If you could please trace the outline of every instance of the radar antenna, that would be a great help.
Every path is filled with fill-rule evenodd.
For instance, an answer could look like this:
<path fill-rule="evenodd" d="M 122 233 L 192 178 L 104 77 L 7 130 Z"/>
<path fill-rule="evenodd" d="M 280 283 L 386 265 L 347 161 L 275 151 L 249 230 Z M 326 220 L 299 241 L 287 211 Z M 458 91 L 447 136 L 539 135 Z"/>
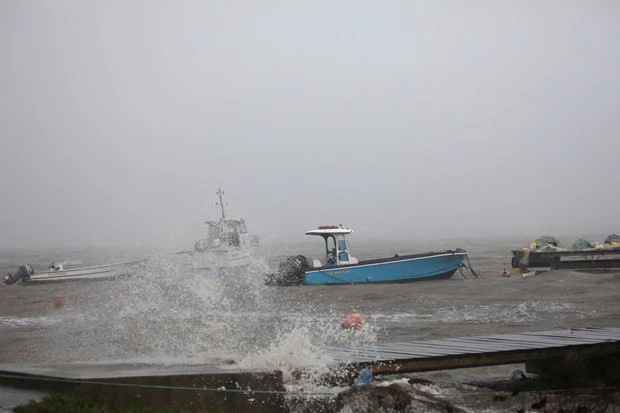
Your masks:
<path fill-rule="evenodd" d="M 217 194 L 219 198 L 219 202 L 216 202 L 216 205 L 219 205 L 221 208 L 222 218 L 220 219 L 224 220 L 225 219 L 224 204 L 222 196 L 224 195 L 224 192 L 219 188 L 218 187 L 218 192 L 215 194 Z"/>

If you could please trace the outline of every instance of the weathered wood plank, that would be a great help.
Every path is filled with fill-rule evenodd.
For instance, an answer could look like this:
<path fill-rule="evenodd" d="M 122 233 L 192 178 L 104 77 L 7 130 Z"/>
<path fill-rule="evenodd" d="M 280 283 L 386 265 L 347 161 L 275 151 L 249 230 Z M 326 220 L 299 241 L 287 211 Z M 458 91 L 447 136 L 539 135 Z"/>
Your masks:
<path fill-rule="evenodd" d="M 385 350 L 382 350 L 391 354 L 397 355 L 402 358 L 403 357 L 428 357 L 445 355 L 447 352 L 436 349 L 412 348 L 410 350 L 406 350 L 397 348 L 393 348 L 389 347 L 381 347 Z"/>
<path fill-rule="evenodd" d="M 412 343 L 408 346 L 399 345 L 395 346 L 390 343 L 383 344 L 381 347 L 393 352 L 399 352 L 405 354 L 410 354 L 414 353 L 421 354 L 435 354 L 433 353 L 444 354 L 449 353 L 446 348 L 443 348 L 435 346 L 426 346 L 420 345 L 416 343 Z M 459 348 L 460 352 L 480 352 L 484 350 L 482 350 L 469 348 L 465 346 L 460 346 Z"/>
<path fill-rule="evenodd" d="M 463 346 L 469 348 L 479 348 L 481 352 L 488 351 L 495 351 L 504 350 L 517 349 L 521 348 L 518 343 L 508 342 L 499 342 L 491 340 L 477 339 L 478 340 L 470 339 L 468 340 L 464 339 L 451 339 L 452 342 L 458 343 L 462 343 Z"/>
<path fill-rule="evenodd" d="M 608 328 L 561 330 L 524 333 L 500 334 L 419 341 L 382 343 L 353 348 L 325 348 L 337 364 L 344 366 L 349 365 L 356 369 L 366 365 L 372 366 L 374 372 L 386 374 L 400 372 L 422 371 L 506 364 L 538 360 L 551 357 L 560 357 L 568 351 L 578 351 L 585 354 L 620 354 L 620 328 Z"/>
<path fill-rule="evenodd" d="M 534 335 L 541 336 L 562 338 L 569 337 L 579 339 L 603 339 L 614 340 L 620 338 L 620 331 L 607 331 L 593 330 L 591 331 L 576 329 L 569 332 L 551 331 L 547 332 L 531 333 L 523 333 L 523 335 Z"/>
<path fill-rule="evenodd" d="M 558 345 L 565 345 L 569 343 L 576 344 L 585 344 L 599 342 L 596 338 L 574 337 L 565 337 L 543 336 L 511 335 L 504 338 L 491 339 L 491 341 L 502 342 L 506 342 L 524 344 L 528 343 L 553 346 Z"/>
<path fill-rule="evenodd" d="M 487 343 L 490 343 L 494 345 L 495 349 L 499 350 L 503 349 L 507 349 L 520 348 L 519 346 L 515 346 L 515 345 L 507 342 L 503 343 L 495 341 L 487 341 Z M 413 346 L 427 346 L 435 348 L 436 348 L 440 345 L 434 343 L 414 342 L 410 345 Z M 460 348 L 455 343 L 450 347 L 456 348 Z M 405 344 L 402 345 L 406 348 L 409 347 Z M 483 342 L 485 341 L 483 340 L 479 340 Z"/>

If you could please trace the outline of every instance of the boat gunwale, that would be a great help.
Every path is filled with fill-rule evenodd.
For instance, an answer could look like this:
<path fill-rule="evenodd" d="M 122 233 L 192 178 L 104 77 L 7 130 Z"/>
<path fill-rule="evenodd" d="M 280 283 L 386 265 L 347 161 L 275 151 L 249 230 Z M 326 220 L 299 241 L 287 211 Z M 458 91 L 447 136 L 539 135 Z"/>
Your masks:
<path fill-rule="evenodd" d="M 37 272 L 34 273 L 34 275 L 53 274 L 61 274 L 67 272 L 88 270 L 121 266 L 128 266 L 135 265 L 147 262 L 149 260 L 137 260 L 135 261 L 131 261 L 100 265 L 96 266 L 84 267 L 72 268 L 68 268 L 61 270 L 52 270 Z"/>
<path fill-rule="evenodd" d="M 367 281 L 350 281 L 340 280 L 335 282 L 317 283 L 304 283 L 301 285 L 320 286 L 328 285 L 330 286 L 345 285 L 368 284 L 405 284 L 415 282 L 424 281 L 441 280 L 450 279 L 459 267 L 455 267 L 439 274 L 428 276 L 409 277 L 396 279 L 385 280 L 375 281 L 377 280 Z"/>
<path fill-rule="evenodd" d="M 36 273 L 30 276 L 29 280 L 33 280 L 52 278 L 73 277 L 80 276 L 84 276 L 106 274 L 111 274 L 117 272 L 129 271 L 129 268 L 110 268 L 108 269 L 104 269 L 97 271 L 85 272 L 73 270 L 55 271 Z"/>
<path fill-rule="evenodd" d="M 310 268 L 305 271 L 306 274 L 317 272 L 336 271 L 343 269 L 364 266 L 373 266 L 387 263 L 405 261 L 413 261 L 423 259 L 450 256 L 462 255 L 466 256 L 468 255 L 467 251 L 460 249 L 450 250 L 438 252 L 432 252 L 417 254 L 413 254 L 402 256 L 398 256 L 360 261 L 358 263 L 346 264 L 335 266 L 324 266 L 316 268 Z"/>
<path fill-rule="evenodd" d="M 28 286 L 45 285 L 68 282 L 74 281 L 79 282 L 95 282 L 117 280 L 123 279 L 131 275 L 131 272 L 120 272 L 116 274 L 111 273 L 109 274 L 104 274 L 76 275 L 53 277 L 46 277 L 42 278 L 25 280 L 18 283 L 21 286 Z"/>

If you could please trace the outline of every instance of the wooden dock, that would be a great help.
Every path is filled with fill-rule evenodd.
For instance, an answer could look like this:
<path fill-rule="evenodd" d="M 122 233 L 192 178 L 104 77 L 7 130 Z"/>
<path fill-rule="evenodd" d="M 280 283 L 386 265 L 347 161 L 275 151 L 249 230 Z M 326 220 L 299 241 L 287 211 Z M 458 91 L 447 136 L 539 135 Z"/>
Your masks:
<path fill-rule="evenodd" d="M 339 348 L 331 347 L 327 349 L 337 365 L 349 369 L 353 374 L 370 365 L 374 374 L 390 374 L 416 372 L 534 362 L 543 362 L 556 359 L 564 359 L 570 354 L 585 358 L 620 356 L 620 327 L 610 327 L 608 328 L 579 328 L 567 330 L 560 330 L 507 334 L 493 334 L 469 337 L 461 337 L 445 339 L 404 342 L 391 342 L 352 348 Z"/>

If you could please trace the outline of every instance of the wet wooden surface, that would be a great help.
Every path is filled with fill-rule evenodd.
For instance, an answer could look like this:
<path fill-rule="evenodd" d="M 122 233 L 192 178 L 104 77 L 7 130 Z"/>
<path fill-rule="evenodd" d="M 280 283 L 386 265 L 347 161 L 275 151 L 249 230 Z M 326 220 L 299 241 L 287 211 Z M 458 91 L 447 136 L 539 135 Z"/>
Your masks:
<path fill-rule="evenodd" d="M 610 327 L 608 328 L 584 328 L 508 334 L 495 334 L 478 336 L 407 342 L 399 341 L 352 348 L 337 348 L 331 347 L 327 349 L 336 364 L 357 370 L 370 365 L 375 372 L 383 374 L 485 366 L 532 361 L 564 356 L 570 351 L 581 352 L 584 356 L 610 354 L 620 354 L 620 327 Z"/>

